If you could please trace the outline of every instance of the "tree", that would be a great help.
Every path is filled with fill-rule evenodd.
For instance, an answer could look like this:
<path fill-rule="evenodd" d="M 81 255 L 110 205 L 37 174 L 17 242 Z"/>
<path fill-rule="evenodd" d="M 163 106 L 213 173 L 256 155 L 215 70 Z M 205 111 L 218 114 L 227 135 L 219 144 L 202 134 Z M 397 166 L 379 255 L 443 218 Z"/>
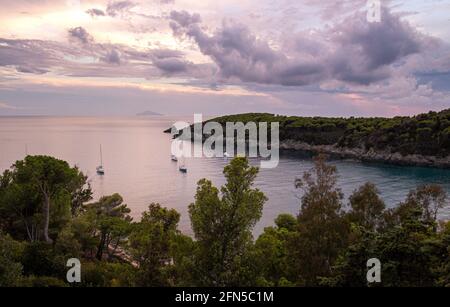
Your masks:
<path fill-rule="evenodd" d="M 289 214 L 280 214 L 275 221 L 276 227 L 266 227 L 263 233 L 259 236 L 255 243 L 251 256 L 257 267 L 258 276 L 257 280 L 258 284 L 253 286 L 284 286 L 293 284 L 289 280 L 295 280 L 295 276 L 291 276 L 291 270 L 289 266 L 288 255 L 288 244 L 296 234 L 297 228 L 297 221 L 295 217 Z"/>
<path fill-rule="evenodd" d="M 81 287 L 131 287 L 135 286 L 136 267 L 135 269 L 132 264 L 119 262 L 89 261 L 83 261 L 82 264 Z"/>
<path fill-rule="evenodd" d="M 297 221 L 295 217 L 293 215 L 289 214 L 281 214 L 275 219 L 275 223 L 278 229 L 285 229 L 289 231 L 295 231 L 297 228 Z"/>
<path fill-rule="evenodd" d="M 164 208 L 159 204 L 153 203 L 149 205 L 148 211 L 143 212 L 141 222 L 133 224 L 133 230 L 129 238 L 129 245 L 128 249 L 131 255 L 132 260 L 138 265 L 137 284 L 141 286 L 169 286 L 170 282 L 167 275 L 168 268 L 173 262 L 171 251 L 172 242 L 179 234 L 177 227 L 180 216 L 176 210 Z"/>
<path fill-rule="evenodd" d="M 78 182 L 75 182 L 74 190 L 71 194 L 71 210 L 72 216 L 76 216 L 80 214 L 84 209 L 83 205 L 88 202 L 92 200 L 92 194 L 93 194 L 90 183 L 88 181 L 88 177 L 81 174 L 78 178 Z"/>
<path fill-rule="evenodd" d="M 395 208 L 381 212 L 383 227 L 376 229 L 369 226 L 357 225 L 352 231 L 353 239 L 350 245 L 341 255 L 335 265 L 332 278 L 322 279 L 322 285 L 339 286 L 363 286 L 367 285 L 365 277 L 366 271 L 365 262 L 371 258 L 378 258 L 382 264 L 382 286 L 386 287 L 423 286 L 434 286 L 438 284 L 445 285 L 448 278 L 447 268 L 443 265 L 448 257 L 448 228 L 444 227 L 440 234 L 437 230 L 436 213 L 438 208 L 446 202 L 446 196 L 442 189 L 436 186 L 422 186 L 410 192 L 405 201 L 401 203 Z M 353 200 L 364 198 L 357 197 Z M 357 191 L 355 195 L 361 195 Z M 375 214 L 380 215 L 379 211 Z"/>
<path fill-rule="evenodd" d="M 374 184 L 368 182 L 353 192 L 353 193 L 350 197 L 350 204 L 351 210 L 348 214 L 349 220 L 357 225 L 361 226 L 368 230 L 373 230 L 377 229 L 382 226 L 383 218 L 383 214 L 385 207 L 384 202 L 380 199 L 378 190 Z"/>
<path fill-rule="evenodd" d="M 439 236 L 443 251 L 444 259 L 442 262 L 438 263 L 436 271 L 437 275 L 438 275 L 436 285 L 443 287 L 450 287 L 450 222 L 441 222 L 441 231 L 439 232 Z"/>
<path fill-rule="evenodd" d="M 447 199 L 448 199 L 446 191 L 439 185 L 433 184 L 428 185 L 424 185 L 420 186 L 415 190 L 410 192 L 405 203 L 405 206 L 412 207 L 416 206 L 422 210 L 422 217 L 421 217 L 423 221 L 436 222 L 438 211 L 443 208 L 444 208 L 447 203 Z"/>
<path fill-rule="evenodd" d="M 41 276 L 52 277 L 65 280 L 65 276 L 67 271 L 66 266 L 67 259 L 66 255 L 58 253 L 53 247 L 54 246 L 42 241 L 34 242 L 26 244 L 21 258 L 21 262 L 23 266 L 23 271 L 25 276 Z"/>
<path fill-rule="evenodd" d="M 414 218 L 419 219 L 422 223 L 427 224 L 435 230 L 437 229 L 437 212 L 448 203 L 448 197 L 446 191 L 441 186 L 432 184 L 430 185 L 423 185 L 418 187 L 414 190 L 410 191 L 405 201 L 400 204 L 396 207 L 388 210 L 384 213 L 385 225 L 387 227 L 392 227 L 406 222 L 413 218 L 410 216 L 414 214 Z"/>
<path fill-rule="evenodd" d="M 20 286 L 23 278 L 22 274 L 23 268 L 22 264 L 20 263 L 20 259 L 23 249 L 23 244 L 13 240 L 11 237 L 0 232 L 0 287 L 7 287 Z"/>
<path fill-rule="evenodd" d="M 71 201 L 76 193 L 80 193 L 84 195 L 83 200 L 90 197 L 90 190 L 83 190 L 86 183 L 86 177 L 81 173 L 77 167 L 71 168 L 67 162 L 47 156 L 27 156 L 24 160 L 18 161 L 13 165 L 12 170 L 4 173 L 2 180 L 2 190 L 0 198 L 21 200 L 19 206 L 14 209 L 16 216 L 18 212 L 25 224 L 29 238 L 32 242 L 39 237 L 41 231 L 43 239 L 48 243 L 52 243 L 53 241 L 49 234 L 49 227 L 51 220 L 51 207 L 54 206 L 54 210 L 64 210 L 71 206 Z M 34 227 L 29 227 L 30 216 L 32 221 L 31 225 L 34 226 L 38 220 L 42 225 L 40 231 Z M 57 218 L 65 215 L 65 212 L 59 212 L 53 216 Z M 36 214 L 39 209 L 42 213 L 42 218 Z"/>
<path fill-rule="evenodd" d="M 189 206 L 189 213 L 193 230 L 198 246 L 197 262 L 198 272 L 198 283 L 202 285 L 212 285 L 219 286 L 236 285 L 240 283 L 239 273 L 245 269 L 239 266 L 243 256 L 246 252 L 252 240 L 251 230 L 262 215 L 263 205 L 267 199 L 263 193 L 257 189 L 253 188 L 253 184 L 258 172 L 257 168 L 250 166 L 246 158 L 234 158 L 224 169 L 224 174 L 227 182 L 221 189 L 221 197 L 219 197 L 219 191 L 210 181 L 203 179 L 199 181 L 194 203 Z"/>
<path fill-rule="evenodd" d="M 110 196 L 101 197 L 98 202 L 86 206 L 87 213 L 90 218 L 91 222 L 94 226 L 94 235 L 98 240 L 96 256 L 97 260 L 102 260 L 105 250 L 110 258 L 114 255 L 123 242 L 127 237 L 131 229 L 130 227 L 132 219 L 129 215 L 130 211 L 126 204 L 123 204 L 123 198 L 117 193 Z"/>
<path fill-rule="evenodd" d="M 301 208 L 298 218 L 298 232 L 296 237 L 292 242 L 290 248 L 293 269 L 297 274 L 299 279 L 297 283 L 311 286 L 317 285 L 319 277 L 325 277 L 330 275 L 332 267 L 339 254 L 346 245 L 348 236 L 349 228 L 342 209 L 342 203 L 343 195 L 340 189 L 336 187 L 337 181 L 337 171 L 335 166 L 326 165 L 324 155 L 320 155 L 314 159 L 314 168 L 310 171 L 304 173 L 303 178 L 296 181 L 296 187 L 304 189 L 304 194 L 301 200 Z"/>
<path fill-rule="evenodd" d="M 11 235 L 14 239 L 21 240 L 28 240 L 32 242 L 39 240 L 41 231 L 42 219 L 41 209 L 42 205 L 42 199 L 39 194 L 35 189 L 17 183 L 13 172 L 7 169 L 0 178 L 0 227 L 7 233 Z"/>
<path fill-rule="evenodd" d="M 170 255 L 172 264 L 167 269 L 167 273 L 170 279 L 170 285 L 180 287 L 191 287 L 196 285 L 195 276 L 193 273 L 195 269 L 195 260 L 196 250 L 197 246 L 195 241 L 189 236 L 178 233 L 176 235 L 172 236 L 171 240 Z"/>

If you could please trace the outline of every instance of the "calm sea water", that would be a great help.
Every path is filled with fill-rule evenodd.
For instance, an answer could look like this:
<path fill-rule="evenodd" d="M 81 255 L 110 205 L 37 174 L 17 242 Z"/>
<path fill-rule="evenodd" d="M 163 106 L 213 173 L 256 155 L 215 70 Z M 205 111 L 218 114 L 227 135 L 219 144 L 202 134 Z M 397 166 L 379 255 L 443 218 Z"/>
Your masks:
<path fill-rule="evenodd" d="M 137 219 L 151 202 L 158 202 L 165 206 L 177 209 L 182 215 L 180 229 L 187 234 L 191 233 L 187 209 L 189 204 L 193 201 L 197 182 L 202 178 L 209 178 L 216 186 L 224 183 L 222 171 L 227 162 L 224 158 L 195 158 L 187 160 L 188 174 L 180 174 L 176 163 L 170 160 L 170 152 L 171 136 L 162 132 L 177 120 L 193 121 L 190 118 L 153 117 L 117 118 L 29 117 L 15 117 L 13 118 L 0 118 L 0 171 L 9 168 L 15 161 L 24 157 L 26 153 L 31 155 L 40 154 L 51 155 L 77 165 L 89 176 L 96 198 L 117 192 L 121 194 L 132 211 L 133 217 Z M 409 190 L 422 183 L 440 183 L 450 192 L 450 170 L 409 167 L 400 167 L 340 160 L 330 162 L 337 166 L 340 177 L 339 184 L 347 197 L 355 189 L 367 181 L 375 182 L 388 206 L 393 206 L 404 199 Z M 255 185 L 267 194 L 269 199 L 264 208 L 263 216 L 254 233 L 259 234 L 265 226 L 272 225 L 275 217 L 281 213 L 298 214 L 301 192 L 293 187 L 295 179 L 313 166 L 309 158 L 293 154 L 284 154 L 277 169 L 261 169 Z M 99 149 L 102 143 L 104 164 L 106 176 L 97 176 L 95 169 L 99 164 L 100 157 Z M 450 218 L 450 208 L 446 208 L 439 214 L 443 218 Z M 259 161 L 252 159 L 251 164 L 259 165 Z"/>

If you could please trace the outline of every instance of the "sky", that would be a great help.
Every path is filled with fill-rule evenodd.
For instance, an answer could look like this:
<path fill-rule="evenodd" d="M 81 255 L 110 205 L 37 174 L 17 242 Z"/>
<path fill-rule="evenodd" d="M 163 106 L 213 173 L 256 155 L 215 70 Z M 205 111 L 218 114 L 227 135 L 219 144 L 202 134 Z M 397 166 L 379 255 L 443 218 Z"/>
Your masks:
<path fill-rule="evenodd" d="M 386 116 L 411 115 L 450 107 L 450 0 L 381 0 L 380 19 L 375 21 L 368 18 L 368 0 L 323 1 L 319 0 L 103 0 L 0 0 L 0 116 L 17 115 L 90 116 L 131 116 L 147 110 L 169 115 L 186 115 L 196 113 L 212 115 L 258 112 L 305 116 Z"/>

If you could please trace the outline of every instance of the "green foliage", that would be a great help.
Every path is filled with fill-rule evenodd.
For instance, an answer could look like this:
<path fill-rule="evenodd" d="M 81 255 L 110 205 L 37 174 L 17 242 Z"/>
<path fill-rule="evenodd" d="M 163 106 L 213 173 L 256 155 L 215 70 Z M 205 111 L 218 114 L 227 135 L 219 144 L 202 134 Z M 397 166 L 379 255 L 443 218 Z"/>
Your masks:
<path fill-rule="evenodd" d="M 118 194 L 114 194 L 110 196 L 104 196 L 97 202 L 86 206 L 87 215 L 89 224 L 93 225 L 94 237 L 98 243 L 96 255 L 97 260 L 102 260 L 105 252 L 110 260 L 122 246 L 125 240 L 130 233 L 131 227 L 130 227 L 132 219 L 129 215 L 130 211 L 126 204 L 123 204 L 123 198 Z"/>
<path fill-rule="evenodd" d="M 13 240 L 9 235 L 5 235 L 0 232 L 0 287 L 10 287 L 17 286 L 21 285 L 22 277 L 23 266 L 20 262 L 20 257 L 23 249 L 23 245 L 18 242 Z"/>
<path fill-rule="evenodd" d="M 252 259 L 256 262 L 257 270 L 260 275 L 257 286 L 290 286 L 294 284 L 290 280 L 296 280 L 296 274 L 291 274 L 293 270 L 290 265 L 289 252 L 290 244 L 295 237 L 298 225 L 295 217 L 287 214 L 282 214 L 276 218 L 276 227 L 267 227 L 257 240 L 251 254 Z"/>
<path fill-rule="evenodd" d="M 168 267 L 172 259 L 171 250 L 172 242 L 178 234 L 177 227 L 180 217 L 179 213 L 172 209 L 163 208 L 158 204 L 153 203 L 149 206 L 148 211 L 143 213 L 141 221 L 133 225 L 133 230 L 129 238 L 129 249 L 132 259 L 139 267 L 139 271 L 137 275 L 137 285 L 142 286 L 170 286 L 167 271 L 171 269 Z"/>
<path fill-rule="evenodd" d="M 297 221 L 294 216 L 293 216 L 289 214 L 280 214 L 275 220 L 275 222 L 276 226 L 280 229 L 285 229 L 289 231 L 294 231 L 298 225 L 297 226 Z"/>
<path fill-rule="evenodd" d="M 23 252 L 21 262 L 23 266 L 24 275 L 46 276 L 64 279 L 65 278 L 66 272 L 66 267 L 65 267 L 67 259 L 63 255 L 59 254 L 54 250 L 52 246 L 43 242 L 33 242 L 27 244 Z"/>
<path fill-rule="evenodd" d="M 307 143 L 313 145 L 337 145 L 342 147 L 387 150 L 393 152 L 398 152 L 404 155 L 411 154 L 416 154 L 440 156 L 446 156 L 450 154 L 450 109 L 439 112 L 431 112 L 413 117 L 378 118 L 338 118 L 283 116 L 264 113 L 252 113 L 224 116 L 209 120 L 218 122 L 224 125 L 228 122 L 241 122 L 245 123 L 252 122 L 280 122 L 280 141 L 293 140 Z"/>
<path fill-rule="evenodd" d="M 436 230 L 436 208 L 440 208 L 446 197 L 445 192 L 438 186 L 430 185 L 420 187 L 410 193 L 405 202 L 394 209 L 384 210 L 373 210 L 371 220 L 384 220 L 384 227 L 377 230 L 369 223 L 360 223 L 360 226 L 352 228 L 352 239 L 350 244 L 335 264 L 333 277 L 322 279 L 322 285 L 337 286 L 365 286 L 366 261 L 371 258 L 378 258 L 382 264 L 382 287 L 399 287 L 412 286 L 417 287 L 438 285 L 440 280 L 444 285 L 448 273 L 442 268 L 442 264 L 448 262 L 448 242 L 442 240 L 443 235 Z M 360 197 L 362 190 L 354 192 L 354 196 Z"/>
<path fill-rule="evenodd" d="M 135 287 L 135 279 L 136 269 L 132 265 L 127 263 L 95 261 L 82 262 L 82 280 L 80 286 L 85 287 Z"/>
<path fill-rule="evenodd" d="M 368 230 L 373 231 L 381 227 L 383 223 L 382 217 L 382 213 L 385 209 L 385 205 L 383 201 L 379 198 L 379 192 L 373 184 L 368 182 L 362 186 L 357 190 L 354 191 L 349 200 L 350 200 L 351 211 L 348 214 L 349 221 Z"/>
<path fill-rule="evenodd" d="M 236 158 L 223 170 L 227 182 L 221 189 L 221 197 L 219 197 L 219 191 L 210 181 L 203 179 L 198 184 L 195 202 L 189 206 L 189 213 L 198 248 L 198 255 L 196 264 L 198 277 L 197 281 L 201 285 L 215 285 L 220 286 L 241 284 L 244 270 L 240 265 L 246 252 L 251 244 L 252 240 L 251 230 L 260 218 L 262 213 L 263 205 L 267 199 L 261 191 L 252 187 L 258 171 L 255 167 L 250 166 L 246 158 Z"/>
<path fill-rule="evenodd" d="M 317 156 L 314 167 L 311 171 L 304 174 L 303 179 L 297 179 L 296 184 L 297 188 L 303 188 L 305 192 L 301 201 L 301 210 L 298 216 L 298 229 L 296 237 L 292 241 L 289 250 L 292 254 L 290 258 L 292 262 L 292 269 L 299 275 L 298 284 L 313 286 L 317 285 L 317 278 L 321 276 L 329 276 L 331 273 L 331 267 L 340 253 L 346 245 L 348 238 L 348 224 L 345 219 L 342 205 L 343 193 L 336 187 L 337 181 L 336 166 L 326 165 L 324 156 Z"/>
<path fill-rule="evenodd" d="M 49 243 L 53 242 L 57 234 L 70 219 L 72 202 L 75 198 L 79 202 L 90 198 L 91 192 L 89 188 L 85 189 L 86 177 L 79 171 L 77 167 L 71 168 L 67 162 L 46 156 L 27 156 L 24 160 L 15 162 L 11 171 L 6 171 L 0 179 L 0 213 L 7 219 L 4 223 L 7 230 L 18 238 L 22 239 L 26 237 L 31 241 L 36 241 L 42 239 Z M 80 194 L 84 196 L 76 196 Z"/>

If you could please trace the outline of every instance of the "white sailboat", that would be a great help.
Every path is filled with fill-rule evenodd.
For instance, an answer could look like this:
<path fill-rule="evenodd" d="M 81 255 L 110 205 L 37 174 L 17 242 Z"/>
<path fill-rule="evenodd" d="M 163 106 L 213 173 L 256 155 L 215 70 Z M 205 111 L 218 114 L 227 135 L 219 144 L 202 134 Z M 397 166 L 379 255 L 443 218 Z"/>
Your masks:
<path fill-rule="evenodd" d="M 187 168 L 185 164 L 185 160 L 183 156 L 181 163 L 179 165 L 179 171 L 183 173 L 187 173 Z"/>
<path fill-rule="evenodd" d="M 100 162 L 101 162 L 99 166 L 96 169 L 98 175 L 104 175 L 105 173 L 103 165 L 102 151 L 102 147 L 100 144 Z"/>

